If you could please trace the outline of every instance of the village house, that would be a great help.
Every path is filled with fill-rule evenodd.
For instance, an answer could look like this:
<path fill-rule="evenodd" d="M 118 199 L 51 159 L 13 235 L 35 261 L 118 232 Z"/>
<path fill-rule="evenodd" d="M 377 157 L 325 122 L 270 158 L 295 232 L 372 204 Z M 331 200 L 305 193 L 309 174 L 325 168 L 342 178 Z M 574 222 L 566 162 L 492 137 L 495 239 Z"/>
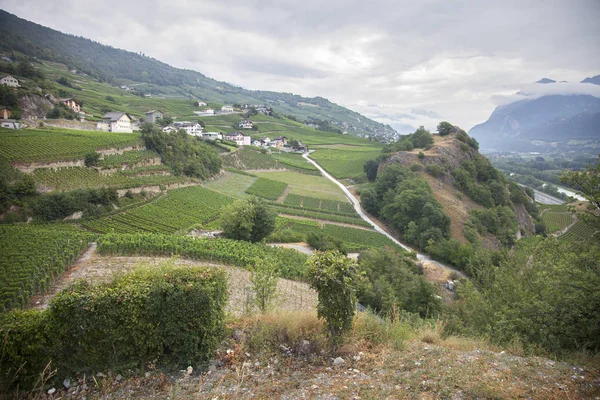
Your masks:
<path fill-rule="evenodd" d="M 250 120 L 241 120 L 243 121 L 239 122 L 238 127 L 242 129 L 252 129 L 253 127 L 253 122 Z"/>
<path fill-rule="evenodd" d="M 258 147 L 262 147 L 262 144 L 260 140 L 256 139 L 254 140 L 252 140 L 251 144 L 254 146 Z"/>
<path fill-rule="evenodd" d="M 201 124 L 192 122 L 178 122 L 173 125 L 177 128 L 185 130 L 187 134 L 194 136 L 199 136 L 203 133 L 203 128 Z"/>
<path fill-rule="evenodd" d="M 202 111 L 201 110 L 199 115 L 215 115 L 215 110 L 210 108 Z"/>
<path fill-rule="evenodd" d="M 283 140 L 277 139 L 273 139 L 269 144 L 268 142 L 268 147 L 273 147 L 279 149 L 283 149 L 284 145 Z"/>
<path fill-rule="evenodd" d="M 206 132 L 201 134 L 202 139 L 211 140 L 223 139 L 222 138 L 222 134 L 218 132 Z"/>
<path fill-rule="evenodd" d="M 150 123 L 154 123 L 161 119 L 163 119 L 164 115 L 160 110 L 152 110 L 145 113 L 145 121 Z"/>
<path fill-rule="evenodd" d="M 75 100 L 72 98 L 63 98 L 65 99 L 60 99 L 60 100 L 62 103 L 63 104 L 71 109 L 76 113 L 80 113 L 81 112 L 80 108 L 80 104 Z"/>
<path fill-rule="evenodd" d="M 5 106 L 0 106 L 0 119 L 5 119 L 3 120 L 10 119 L 12 115 L 12 110 L 9 108 Z"/>
<path fill-rule="evenodd" d="M 288 141 L 287 137 L 283 136 L 278 136 L 273 140 L 277 141 L 281 141 L 285 147 L 287 145 Z"/>
<path fill-rule="evenodd" d="M 176 132 L 178 131 L 178 128 L 172 125 L 170 125 L 163 128 L 163 132 L 167 133 Z"/>
<path fill-rule="evenodd" d="M 269 137 L 266 137 L 260 140 L 262 148 L 263 147 L 268 147 L 271 140 Z"/>
<path fill-rule="evenodd" d="M 228 140 L 236 143 L 238 146 L 249 145 L 251 144 L 251 137 L 243 134 L 244 133 L 238 132 L 230 132 L 225 135 L 224 140 Z"/>
<path fill-rule="evenodd" d="M 207 106 L 207 103 L 206 103 L 202 101 L 198 101 L 198 106 L 202 107 L 203 106 Z"/>
<path fill-rule="evenodd" d="M 255 106 L 255 110 L 259 113 L 266 115 L 272 115 L 273 111 L 271 107 L 264 105 L 257 105 L 259 106 Z"/>
<path fill-rule="evenodd" d="M 20 128 L 20 124 L 18 121 L 11 119 L 3 119 L 1 120 L 0 121 L 0 127 L 10 129 L 18 129 Z"/>
<path fill-rule="evenodd" d="M 232 106 L 225 105 L 221 107 L 221 111 L 225 113 L 233 113 L 234 111 L 233 106 Z"/>
<path fill-rule="evenodd" d="M 98 123 L 97 128 L 102 131 L 111 132 L 118 132 L 129 133 L 133 132 L 132 125 L 133 118 L 129 114 L 122 112 L 108 112 L 102 117 L 102 121 Z"/>
<path fill-rule="evenodd" d="M 7 74 L 3 75 L 0 75 L 0 84 L 5 85 L 11 87 L 19 87 L 19 80 L 11 75 Z"/>

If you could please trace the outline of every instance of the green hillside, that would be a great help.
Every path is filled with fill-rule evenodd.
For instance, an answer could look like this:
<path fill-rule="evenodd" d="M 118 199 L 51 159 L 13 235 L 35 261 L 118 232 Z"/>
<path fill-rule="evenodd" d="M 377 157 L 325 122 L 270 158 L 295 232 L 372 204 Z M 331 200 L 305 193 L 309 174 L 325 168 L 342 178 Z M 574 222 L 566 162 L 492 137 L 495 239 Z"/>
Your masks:
<path fill-rule="evenodd" d="M 289 93 L 282 93 L 266 91 L 252 91 L 214 80 L 196 71 L 174 68 L 160 61 L 135 53 L 103 45 L 85 38 L 62 33 L 40 25 L 24 20 L 0 9 L 0 51 L 10 56 L 15 52 L 46 61 L 58 62 L 100 81 L 109 83 L 117 87 L 124 84 L 134 86 L 140 91 L 157 96 L 176 97 L 180 99 L 200 100 L 225 104 L 242 103 L 257 104 L 267 104 L 279 113 L 295 115 L 301 120 L 310 118 L 328 121 L 340 127 L 345 123 L 349 132 L 358 133 L 385 134 L 394 132 L 392 128 L 369 119 L 355 112 L 333 103 L 321 97 L 307 98 Z"/>

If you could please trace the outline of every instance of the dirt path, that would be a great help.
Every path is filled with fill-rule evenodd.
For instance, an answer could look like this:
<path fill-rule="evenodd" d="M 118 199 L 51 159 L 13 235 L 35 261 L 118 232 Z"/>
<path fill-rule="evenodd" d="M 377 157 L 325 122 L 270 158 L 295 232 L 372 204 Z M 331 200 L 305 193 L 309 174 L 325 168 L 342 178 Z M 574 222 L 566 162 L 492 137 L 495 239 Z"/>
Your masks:
<path fill-rule="evenodd" d="M 109 257 L 96 254 L 96 244 L 93 244 L 62 276 L 58 278 L 50 290 L 44 296 L 38 296 L 32 300 L 31 307 L 41 309 L 46 308 L 49 302 L 58 292 L 77 280 L 84 279 L 94 282 L 107 282 L 116 275 L 125 273 L 139 266 L 155 266 L 171 260 L 165 257 Z M 239 316 L 247 312 L 253 305 L 247 300 L 252 293 L 250 289 L 250 272 L 241 268 L 232 267 L 225 265 L 177 258 L 172 260 L 176 267 L 198 266 L 223 268 L 228 274 L 228 283 L 229 299 L 226 311 Z M 275 302 L 275 308 L 279 310 L 314 310 L 316 306 L 316 293 L 305 283 L 280 278 L 277 287 L 277 298 Z"/>
<path fill-rule="evenodd" d="M 280 197 L 276 200 L 276 202 L 281 203 L 283 203 L 285 199 L 292 189 L 290 186 L 291 185 L 287 185 L 284 191 Z"/>

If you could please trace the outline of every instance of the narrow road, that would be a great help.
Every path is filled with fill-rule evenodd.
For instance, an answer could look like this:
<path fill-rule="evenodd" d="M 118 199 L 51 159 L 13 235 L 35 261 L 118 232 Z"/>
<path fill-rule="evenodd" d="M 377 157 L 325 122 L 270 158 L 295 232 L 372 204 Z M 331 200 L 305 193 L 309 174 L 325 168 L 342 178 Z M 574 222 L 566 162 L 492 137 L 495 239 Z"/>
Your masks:
<path fill-rule="evenodd" d="M 356 198 L 346 187 L 323 169 L 319 164 L 309 157 L 309 153 L 306 153 L 302 156 L 309 162 L 319 169 L 323 176 L 327 178 L 340 187 L 350 201 L 353 205 L 356 212 L 360 215 L 362 219 L 368 223 L 378 232 L 386 236 L 395 243 L 404 249 L 410 252 L 415 252 L 419 261 L 433 264 L 441 268 L 453 271 L 463 277 L 465 276 L 462 272 L 455 269 L 440 262 L 434 260 L 427 254 L 420 253 L 401 242 L 383 229 L 368 217 L 363 211 L 358 200 Z"/>

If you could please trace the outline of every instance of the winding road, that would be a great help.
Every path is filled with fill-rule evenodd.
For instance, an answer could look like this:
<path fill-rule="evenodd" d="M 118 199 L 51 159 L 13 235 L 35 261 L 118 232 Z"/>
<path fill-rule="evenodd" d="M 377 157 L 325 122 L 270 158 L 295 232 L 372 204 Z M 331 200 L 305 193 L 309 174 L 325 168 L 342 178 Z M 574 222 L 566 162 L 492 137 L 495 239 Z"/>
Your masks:
<path fill-rule="evenodd" d="M 462 272 L 455 269 L 440 262 L 433 260 L 428 254 L 420 253 L 399 241 L 393 236 L 384 230 L 366 215 L 361 208 L 360 203 L 356 198 L 346 187 L 327 172 L 315 161 L 309 157 L 309 152 L 302 155 L 307 161 L 315 166 L 321 173 L 325 177 L 337 185 L 342 190 L 353 205 L 355 210 L 363 220 L 370 224 L 376 231 L 386 236 L 395 243 L 404 249 L 410 252 L 415 252 L 417 255 L 417 259 L 422 262 L 427 262 L 448 270 L 450 270 L 464 277 Z"/>

